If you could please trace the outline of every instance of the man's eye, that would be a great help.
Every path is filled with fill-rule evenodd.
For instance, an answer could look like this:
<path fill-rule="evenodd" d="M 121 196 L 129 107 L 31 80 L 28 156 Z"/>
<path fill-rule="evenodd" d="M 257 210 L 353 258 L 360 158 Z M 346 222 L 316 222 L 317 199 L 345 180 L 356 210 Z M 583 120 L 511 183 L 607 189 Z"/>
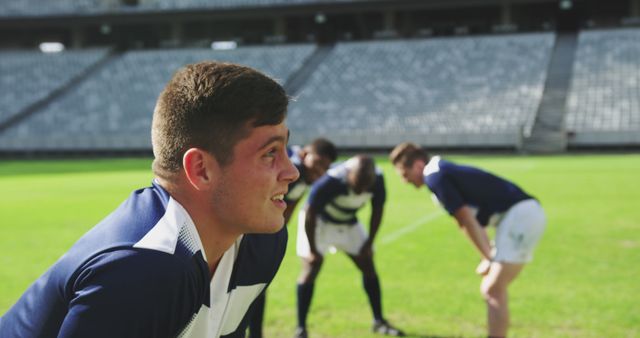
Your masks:
<path fill-rule="evenodd" d="M 274 148 L 270 149 L 265 155 L 265 156 L 270 157 L 275 157 L 277 152 L 278 151 Z"/>

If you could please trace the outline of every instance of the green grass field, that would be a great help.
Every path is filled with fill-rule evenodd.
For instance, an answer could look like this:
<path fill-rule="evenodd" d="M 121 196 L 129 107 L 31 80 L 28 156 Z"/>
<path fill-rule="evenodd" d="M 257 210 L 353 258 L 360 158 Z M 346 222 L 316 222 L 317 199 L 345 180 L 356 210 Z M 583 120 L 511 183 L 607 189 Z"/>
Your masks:
<path fill-rule="evenodd" d="M 456 156 L 449 159 L 478 166 L 513 180 L 540 199 L 547 213 L 549 224 L 533 261 L 511 287 L 512 337 L 640 337 L 640 155 L 580 155 L 543 157 L 497 156 Z M 386 173 L 388 197 L 382 227 L 376 242 L 376 262 L 382 285 L 384 310 L 390 321 L 417 337 L 482 337 L 485 333 L 485 308 L 479 293 L 479 278 L 473 273 L 479 257 L 448 216 L 434 206 L 427 192 L 403 184 L 387 162 L 382 157 L 378 162 Z M 4 313 L 28 286 L 53 263 L 86 231 L 116 207 L 135 189 L 149 184 L 152 178 L 149 159 L 88 160 L 5 162 L 0 163 L 0 278 L 0 314 Z M 371 317 L 358 272 L 342 254 L 329 255 L 318 280 L 308 323 L 312 337 L 375 337 L 369 333 Z M 290 337 L 295 325 L 295 281 L 300 267 L 295 252 L 296 223 L 291 222 L 288 252 L 281 268 L 267 295 L 266 337 Z M 364 209 L 361 219 L 368 225 L 368 211 Z"/>

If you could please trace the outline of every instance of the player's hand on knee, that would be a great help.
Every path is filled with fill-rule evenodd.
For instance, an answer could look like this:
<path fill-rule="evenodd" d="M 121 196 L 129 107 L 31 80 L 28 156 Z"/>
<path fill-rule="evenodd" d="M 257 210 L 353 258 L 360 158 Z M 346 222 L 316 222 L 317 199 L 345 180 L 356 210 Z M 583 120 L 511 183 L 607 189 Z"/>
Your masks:
<path fill-rule="evenodd" d="M 476 268 L 475 273 L 482 276 L 486 276 L 489 273 L 491 265 L 491 261 L 483 258 Z"/>
<path fill-rule="evenodd" d="M 364 258 L 365 257 L 372 257 L 373 255 L 372 244 L 370 241 L 366 241 L 361 248 L 359 252 L 359 256 Z"/>
<path fill-rule="evenodd" d="M 318 251 L 314 250 L 313 249 L 310 253 L 309 259 L 308 260 L 311 265 L 321 264 L 323 260 L 323 256 Z"/>

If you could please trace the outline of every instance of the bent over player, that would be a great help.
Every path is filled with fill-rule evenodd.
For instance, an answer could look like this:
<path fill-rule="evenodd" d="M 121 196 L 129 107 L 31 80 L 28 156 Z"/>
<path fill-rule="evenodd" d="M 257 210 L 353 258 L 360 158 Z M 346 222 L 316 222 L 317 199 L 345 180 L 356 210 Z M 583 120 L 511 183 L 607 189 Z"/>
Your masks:
<path fill-rule="evenodd" d="M 306 319 L 310 306 L 314 288 L 314 283 L 323 262 L 323 255 L 332 247 L 345 252 L 351 259 L 362 273 L 363 283 L 374 317 L 373 332 L 395 336 L 404 336 L 403 332 L 391 326 L 384 318 L 382 313 L 381 294 L 379 279 L 374 265 L 372 245 L 381 223 L 386 194 L 382 172 L 376 168 L 373 159 L 367 156 L 360 155 L 352 158 L 343 163 L 332 168 L 326 174 L 313 184 L 305 210 L 300 213 L 297 240 L 297 253 L 302 259 L 303 269 L 298 280 L 297 295 L 298 326 L 296 330 L 296 337 L 307 337 Z M 355 213 L 369 201 L 371 201 L 371 218 L 368 236 L 357 218 Z"/>
<path fill-rule="evenodd" d="M 309 144 L 303 147 L 293 146 L 288 148 L 288 153 L 291 160 L 300 173 L 299 179 L 291 183 L 288 188 L 288 192 L 284 199 L 287 203 L 287 208 L 284 213 L 286 225 L 291 217 L 294 209 L 312 184 L 318 179 L 326 173 L 330 166 L 337 158 L 337 150 L 334 144 L 328 140 L 323 138 L 319 138 L 314 140 Z"/>
<path fill-rule="evenodd" d="M 508 287 L 521 271 L 526 263 L 531 261 L 534 248 L 544 231 L 546 220 L 544 212 L 538 201 L 511 182 L 476 168 L 455 164 L 437 156 L 431 158 L 417 145 L 410 143 L 402 143 L 394 148 L 390 155 L 390 159 L 397 171 L 405 180 L 418 188 L 425 184 L 449 214 L 453 216 L 464 233 L 471 241 L 483 258 L 475 271 L 482 276 L 481 291 L 487 305 L 488 333 L 489 337 L 505 337 L 509 326 Z M 490 224 L 496 225 L 495 247 L 493 251 L 485 228 Z"/>
<path fill-rule="evenodd" d="M 27 290 L 14 306 L 0 320 L 0 338 L 25 337 L 244 337 L 248 320 L 246 314 L 252 302 L 272 280 L 283 258 L 287 240 L 283 214 L 286 205 L 283 199 L 289 184 L 299 177 L 286 152 L 288 130 L 284 120 L 289 99 L 282 87 L 270 78 L 250 68 L 226 63 L 202 62 L 184 67 L 173 76 L 158 99 L 152 121 L 153 169 L 155 177 L 152 186 L 135 191 L 124 203 L 87 233 Z"/>
<path fill-rule="evenodd" d="M 300 174 L 299 178 L 289 184 L 287 193 L 284 198 L 287 206 L 284 212 L 285 221 L 285 225 L 287 225 L 295 208 L 306 192 L 311 184 L 324 175 L 330 166 L 337 158 L 337 151 L 334 144 L 328 140 L 323 138 L 319 138 L 314 140 L 309 144 L 303 147 L 293 146 L 287 148 L 287 153 L 292 162 Z M 249 328 L 249 338 L 262 338 L 262 327 L 266 297 L 266 293 L 262 292 L 253 304 L 253 314 L 250 321 Z"/>

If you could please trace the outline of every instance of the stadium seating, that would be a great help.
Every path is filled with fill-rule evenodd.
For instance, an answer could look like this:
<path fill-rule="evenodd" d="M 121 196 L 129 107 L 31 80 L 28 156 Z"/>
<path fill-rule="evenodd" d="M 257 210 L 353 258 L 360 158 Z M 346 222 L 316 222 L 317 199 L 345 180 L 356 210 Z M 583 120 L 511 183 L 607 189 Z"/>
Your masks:
<path fill-rule="evenodd" d="M 215 51 L 208 49 L 194 49 L 131 51 L 116 57 L 99 69 L 89 78 L 19 124 L 0 134 L 0 150 L 49 149 L 67 150 L 132 149 L 150 149 L 150 131 L 152 112 L 158 95 L 175 70 L 186 64 L 207 59 L 236 62 L 254 67 L 272 76 L 283 84 L 290 75 L 302 66 L 303 62 L 316 48 L 310 44 L 302 44 L 274 47 L 247 47 L 226 51 Z"/>
<path fill-rule="evenodd" d="M 567 129 L 576 135 L 568 142 L 576 144 L 640 143 L 640 29 L 597 30 L 581 32 L 573 70 L 572 84 L 567 104 Z"/>
<path fill-rule="evenodd" d="M 121 1 L 115 0 L 106 1 L 102 0 L 11 0 L 3 0 L 0 4 L 0 17 L 15 17 L 26 16 L 33 17 L 38 16 L 61 15 L 69 14 L 76 15 L 83 15 L 107 12 L 110 9 L 116 8 Z"/>
<path fill-rule="evenodd" d="M 313 44 L 241 47 L 234 50 L 221 51 L 208 49 L 172 49 L 133 51 L 112 55 L 109 49 L 94 49 L 47 54 L 33 51 L 0 51 L 0 80 L 3 90 L 0 94 L 0 125 L 41 101 L 47 104 L 19 123 L 0 132 L 0 151 L 23 150 L 150 149 L 149 131 L 151 114 L 157 96 L 173 72 L 182 65 L 204 59 L 217 59 L 245 64 L 262 70 L 284 84 L 295 76 L 300 88 L 290 106 L 288 121 L 294 143 L 304 143 L 318 136 L 328 137 L 343 147 L 388 147 L 405 140 L 441 147 L 517 147 L 523 132 L 532 126 L 541 99 L 554 37 L 553 33 L 350 42 L 339 42 L 323 59 L 299 72 L 317 49 Z M 570 145 L 639 144 L 640 137 L 640 29 L 627 29 L 587 31 L 580 33 L 567 105 L 567 130 L 571 132 Z"/>
<path fill-rule="evenodd" d="M 56 89 L 67 83 L 107 55 L 109 49 L 89 49 L 91 50 L 73 51 L 47 54 L 34 51 L 4 51 L 0 52 L 0 93 L 0 123 L 20 113 L 30 105 L 48 96 Z"/>
<path fill-rule="evenodd" d="M 28 17 L 70 15 L 80 16 L 98 14 L 153 11 L 162 10 L 210 9 L 242 8 L 286 5 L 291 6 L 307 4 L 350 2 L 359 0 L 184 0 L 180 1 L 164 0 L 139 0 L 137 5 L 128 5 L 121 0 L 2 0 L 0 4 L 0 17 Z"/>
<path fill-rule="evenodd" d="M 313 74 L 298 96 L 290 111 L 289 124 L 296 142 L 304 143 L 315 136 L 327 136 L 343 146 L 390 146 L 407 139 L 439 146 L 516 146 L 522 130 L 532 123 L 541 98 L 549 59 L 554 40 L 552 33 L 496 36 L 441 38 L 422 40 L 406 40 L 339 43 L 333 52 Z"/>

